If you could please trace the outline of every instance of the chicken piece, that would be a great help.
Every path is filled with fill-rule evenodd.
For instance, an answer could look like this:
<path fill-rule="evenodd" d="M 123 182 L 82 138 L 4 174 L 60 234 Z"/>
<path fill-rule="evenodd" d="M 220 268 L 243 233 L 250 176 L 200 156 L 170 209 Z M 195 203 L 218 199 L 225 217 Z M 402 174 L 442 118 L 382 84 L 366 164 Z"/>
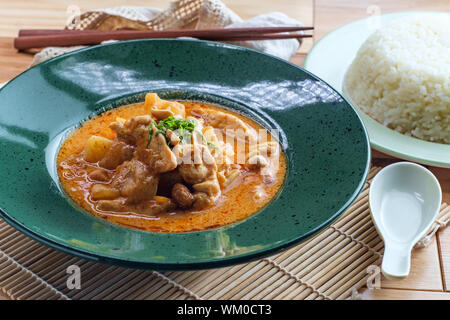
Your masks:
<path fill-rule="evenodd" d="M 125 162 L 117 168 L 116 173 L 113 178 L 111 186 L 120 191 L 120 195 L 126 199 L 126 203 L 136 203 L 145 200 L 152 199 L 156 194 L 159 180 L 159 176 L 152 175 L 150 171 L 146 165 L 138 160 L 132 158 L 132 160 Z"/>
<path fill-rule="evenodd" d="M 258 154 L 253 156 L 248 159 L 248 165 L 250 169 L 256 169 L 264 167 L 268 165 L 268 161 L 267 158 L 261 155 Z"/>
<path fill-rule="evenodd" d="M 127 144 L 136 146 L 136 150 L 137 158 L 150 166 L 153 171 L 160 173 L 170 171 L 176 168 L 176 159 L 167 144 L 164 135 L 160 133 L 154 124 L 153 125 L 151 116 L 146 115 L 134 117 L 124 122 L 114 122 L 109 126 L 118 134 L 117 138 Z M 149 125 L 152 126 L 150 142 L 149 141 Z"/>
<path fill-rule="evenodd" d="M 203 127 L 202 131 L 204 138 L 207 142 L 207 143 L 210 148 L 211 153 L 216 160 L 221 160 L 222 152 L 222 148 L 219 148 L 220 144 L 221 145 L 219 140 L 215 132 L 215 130 L 212 126 L 208 126 L 204 128 Z M 205 143 L 205 141 L 202 142 Z"/>
<path fill-rule="evenodd" d="M 211 153 L 215 156 L 219 171 L 227 170 L 230 163 L 244 163 L 246 158 L 246 144 L 256 144 L 258 137 L 256 130 L 237 117 L 217 110 L 209 110 L 207 111 L 197 107 L 193 112 L 200 115 L 210 127 L 215 127 L 214 131 L 206 127 L 204 132 L 208 137 L 206 139 L 214 143 L 218 150 Z"/>
<path fill-rule="evenodd" d="M 202 208 L 214 202 L 220 194 L 220 186 L 217 177 L 217 166 L 214 159 L 209 150 L 204 144 L 185 144 L 183 145 L 179 145 L 173 150 L 178 160 L 178 170 L 184 181 L 192 185 L 194 192 L 194 207 L 198 209 Z"/>
<path fill-rule="evenodd" d="M 256 145 L 250 145 L 250 151 L 248 157 L 247 163 L 247 167 L 252 170 L 259 170 L 261 175 L 263 176 L 263 182 L 268 185 L 272 184 L 276 180 L 275 177 L 277 171 L 278 171 L 280 151 L 278 142 L 272 141 L 268 142 L 260 143 Z"/>
<path fill-rule="evenodd" d="M 209 179 L 199 183 L 193 185 L 193 189 L 197 192 L 205 193 L 210 196 L 214 197 L 220 194 L 220 186 L 217 177 L 213 174 Z"/>
<path fill-rule="evenodd" d="M 194 197 L 188 188 L 184 185 L 180 183 L 176 183 L 173 187 L 171 193 L 172 199 L 177 203 L 179 207 L 185 209 L 189 208 L 193 205 L 194 201 Z"/>
<path fill-rule="evenodd" d="M 201 108 L 195 108 L 193 111 L 194 113 L 199 115 L 208 125 L 214 127 L 218 129 L 226 130 L 226 134 L 239 138 L 247 138 L 249 142 L 257 141 L 257 134 L 256 130 L 246 124 L 242 120 L 237 117 L 233 115 L 216 110 L 205 110 Z"/>
<path fill-rule="evenodd" d="M 100 166 L 107 169 L 114 169 L 123 162 L 131 159 L 137 147 L 147 144 L 148 136 L 148 127 L 152 120 L 151 116 L 147 115 L 142 116 L 137 116 L 125 121 L 117 121 L 110 124 L 110 128 L 116 132 L 117 136 L 105 156 L 99 163 Z"/>
<path fill-rule="evenodd" d="M 177 159 L 176 157 L 167 144 L 166 140 L 163 134 L 158 133 L 158 129 L 153 125 L 152 134 L 150 143 L 147 142 L 145 146 L 139 146 L 137 151 L 140 159 L 150 166 L 151 170 L 158 173 L 162 173 L 174 170 L 177 166 Z"/>
<path fill-rule="evenodd" d="M 185 106 L 182 104 L 175 101 L 171 101 L 165 100 L 159 98 L 156 93 L 148 93 L 145 98 L 145 106 L 149 108 L 152 115 L 159 120 L 163 120 L 171 116 L 185 118 Z"/>
<path fill-rule="evenodd" d="M 110 169 L 110 170 L 114 169 L 125 161 L 132 159 L 134 151 L 134 147 L 116 139 L 113 142 L 111 146 L 108 150 L 103 158 L 99 162 L 99 166 L 106 169 Z"/>
<path fill-rule="evenodd" d="M 194 194 L 194 199 L 193 208 L 197 210 L 200 210 L 205 208 L 213 204 L 214 204 L 214 198 L 205 193 L 201 192 L 198 192 Z"/>
<path fill-rule="evenodd" d="M 173 151 L 177 158 L 178 168 L 180 174 L 185 181 L 190 184 L 196 184 L 205 181 L 210 176 L 216 173 L 217 169 L 216 163 L 209 150 L 206 146 L 199 144 L 181 144 L 175 147 Z"/>
<path fill-rule="evenodd" d="M 193 185 L 194 193 L 194 200 L 193 207 L 196 209 L 202 209 L 213 204 L 220 195 L 221 190 L 220 187 L 219 182 L 217 178 L 217 174 L 215 173 L 210 176 L 204 181 Z"/>
<path fill-rule="evenodd" d="M 207 126 L 202 129 L 202 132 L 205 138 L 209 141 L 216 144 L 218 143 L 218 139 L 214 129 L 215 128 L 211 126 Z"/>
<path fill-rule="evenodd" d="M 238 178 L 241 174 L 241 165 L 235 163 L 234 158 L 235 154 L 232 146 L 231 145 L 220 140 L 217 135 L 214 128 L 210 126 L 204 128 L 203 134 L 207 140 L 214 144 L 215 148 L 210 148 L 211 153 L 215 159 L 217 167 L 217 176 L 220 187 L 226 187 Z"/>
<path fill-rule="evenodd" d="M 150 115 L 144 115 L 140 116 L 137 116 L 125 121 L 126 122 L 118 121 L 110 123 L 110 128 L 116 132 L 118 139 L 127 143 L 131 145 L 137 145 L 138 141 L 142 141 L 148 139 L 148 126 L 153 120 Z"/>
<path fill-rule="evenodd" d="M 218 167 L 218 171 L 222 171 L 226 169 L 229 165 L 233 163 L 235 154 L 232 146 L 221 139 L 218 138 L 221 137 L 220 133 L 216 133 L 216 131 L 212 126 L 208 126 L 203 129 L 203 134 L 205 139 L 207 140 L 210 151 L 214 158 Z"/>
<path fill-rule="evenodd" d="M 199 183 L 205 180 L 208 176 L 212 174 L 211 169 L 203 165 L 186 165 L 184 164 L 179 166 L 179 171 L 184 180 L 185 181 L 190 184 L 194 184 Z"/>

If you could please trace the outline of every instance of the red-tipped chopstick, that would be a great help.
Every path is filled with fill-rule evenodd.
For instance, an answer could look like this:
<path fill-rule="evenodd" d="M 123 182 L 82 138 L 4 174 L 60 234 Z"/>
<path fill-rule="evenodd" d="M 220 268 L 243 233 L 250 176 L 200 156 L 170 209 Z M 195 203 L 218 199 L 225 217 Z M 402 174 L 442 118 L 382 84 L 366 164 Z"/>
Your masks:
<path fill-rule="evenodd" d="M 110 40 L 121 40 L 161 38 L 192 37 L 206 40 L 229 41 L 262 40 L 301 38 L 311 37 L 311 35 L 296 33 L 285 33 L 287 32 L 311 30 L 314 27 L 300 27 L 277 27 L 243 28 L 210 29 L 198 30 L 178 30 L 156 31 L 119 30 L 111 31 L 89 30 L 41 30 L 28 29 L 19 31 L 19 35 L 14 41 L 14 48 L 21 50 L 51 46 L 66 46 L 99 44 L 103 41 Z"/>

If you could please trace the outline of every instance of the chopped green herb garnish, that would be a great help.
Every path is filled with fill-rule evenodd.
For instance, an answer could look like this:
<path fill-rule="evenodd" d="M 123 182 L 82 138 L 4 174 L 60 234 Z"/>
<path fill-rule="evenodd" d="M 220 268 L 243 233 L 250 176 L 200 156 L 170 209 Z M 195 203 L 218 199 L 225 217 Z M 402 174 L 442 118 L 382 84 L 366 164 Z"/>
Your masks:
<path fill-rule="evenodd" d="M 149 128 L 148 141 L 146 147 L 147 149 L 149 145 L 150 144 L 153 132 L 153 125 L 156 125 L 156 122 L 154 121 L 153 120 L 150 124 Z"/>
<path fill-rule="evenodd" d="M 213 149 L 218 149 L 218 148 L 213 142 L 209 141 L 207 141 L 208 148 L 209 147 Z"/>
<path fill-rule="evenodd" d="M 203 134 L 199 131 L 197 131 L 204 142 L 206 142 L 208 147 L 216 149 L 218 149 L 218 147 L 212 142 L 206 139 Z"/>
<path fill-rule="evenodd" d="M 211 142 L 206 140 L 202 133 L 196 129 L 196 123 L 192 120 L 188 120 L 177 118 L 171 116 L 167 118 L 158 122 L 152 121 L 149 127 L 149 132 L 147 146 L 148 147 L 151 141 L 153 133 L 153 124 L 158 130 L 155 135 L 163 134 L 168 144 L 170 140 L 166 132 L 169 129 L 177 134 L 181 142 L 183 142 L 185 137 L 191 137 L 194 131 L 198 132 L 204 141 L 207 142 L 208 146 L 212 148 L 218 148 Z"/>
<path fill-rule="evenodd" d="M 167 118 L 158 122 L 158 128 L 163 129 L 169 129 L 173 131 L 179 130 L 182 129 L 186 130 L 191 131 L 191 132 L 195 130 L 195 122 L 192 120 L 188 120 L 177 118 L 173 118 L 175 117 L 171 116 Z"/>
<path fill-rule="evenodd" d="M 170 140 L 166 132 L 168 129 L 172 131 L 177 133 L 177 134 L 182 142 L 185 134 L 192 135 L 192 133 L 195 129 L 195 122 L 191 120 L 187 120 L 178 118 L 173 118 L 175 117 L 171 116 L 157 123 L 153 121 L 149 128 L 149 136 L 147 146 L 150 144 L 153 133 L 153 124 L 158 130 L 155 135 L 163 134 L 168 144 Z"/>

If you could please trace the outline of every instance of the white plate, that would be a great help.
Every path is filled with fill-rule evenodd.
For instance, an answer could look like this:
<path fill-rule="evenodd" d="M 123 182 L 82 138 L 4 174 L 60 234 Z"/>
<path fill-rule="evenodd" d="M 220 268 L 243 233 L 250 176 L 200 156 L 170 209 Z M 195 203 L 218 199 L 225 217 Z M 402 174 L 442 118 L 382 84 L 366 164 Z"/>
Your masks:
<path fill-rule="evenodd" d="M 388 24 L 397 19 L 425 13 L 435 15 L 449 15 L 449 13 L 439 12 L 421 12 L 415 11 L 389 14 L 359 20 L 340 27 L 325 36 L 315 44 L 308 54 L 304 64 L 305 69 L 317 75 L 340 92 L 352 103 L 348 96 L 343 91 L 343 82 L 346 71 L 355 57 L 358 50 L 365 40 L 379 27 Z M 428 142 L 401 134 L 380 124 L 356 108 L 367 129 L 372 147 L 382 152 L 399 158 L 435 166 L 450 168 L 450 145 Z"/>

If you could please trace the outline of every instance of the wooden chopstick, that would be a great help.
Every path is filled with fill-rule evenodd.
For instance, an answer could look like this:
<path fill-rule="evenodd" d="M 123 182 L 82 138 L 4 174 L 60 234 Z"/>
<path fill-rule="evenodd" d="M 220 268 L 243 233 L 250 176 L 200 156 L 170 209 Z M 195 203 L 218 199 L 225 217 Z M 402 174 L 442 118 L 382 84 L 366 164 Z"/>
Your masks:
<path fill-rule="evenodd" d="M 264 34 L 260 35 L 253 35 L 255 36 L 247 35 L 241 36 L 229 37 L 222 39 L 218 38 L 211 40 L 221 41 L 242 41 L 263 40 L 267 40 L 288 39 L 293 39 L 310 38 L 314 35 L 308 34 Z M 203 39 L 206 40 L 210 40 L 212 39 Z"/>
<path fill-rule="evenodd" d="M 65 34 L 87 33 L 94 34 L 92 33 L 106 34 L 115 33 L 113 34 L 122 33 L 145 33 L 154 34 L 163 33 L 172 34 L 180 36 L 187 36 L 186 33 L 193 37 L 196 35 L 223 34 L 221 33 L 232 34 L 261 34 L 272 33 L 287 32 L 313 30 L 315 28 L 311 26 L 288 26 L 286 27 L 259 27 L 214 29 L 207 29 L 195 30 L 191 29 L 187 30 L 170 30 L 160 31 L 138 30 L 85 30 L 52 29 L 23 29 L 19 30 L 18 36 L 35 36 L 42 35 Z"/>
<path fill-rule="evenodd" d="M 260 28 L 240 28 L 218 29 L 190 30 L 147 31 L 123 30 L 108 31 L 90 30 L 75 31 L 69 30 L 50 30 L 46 29 L 42 30 L 21 30 L 18 37 L 14 39 L 14 47 L 19 50 L 44 47 L 49 46 L 66 46 L 99 44 L 103 41 L 110 40 L 129 40 L 134 39 L 159 38 L 193 37 L 206 40 L 227 41 L 264 40 L 278 39 L 301 38 L 311 37 L 311 35 L 306 35 L 297 33 L 281 34 L 278 32 L 285 32 L 311 30 L 314 27 L 264 27 Z"/>

